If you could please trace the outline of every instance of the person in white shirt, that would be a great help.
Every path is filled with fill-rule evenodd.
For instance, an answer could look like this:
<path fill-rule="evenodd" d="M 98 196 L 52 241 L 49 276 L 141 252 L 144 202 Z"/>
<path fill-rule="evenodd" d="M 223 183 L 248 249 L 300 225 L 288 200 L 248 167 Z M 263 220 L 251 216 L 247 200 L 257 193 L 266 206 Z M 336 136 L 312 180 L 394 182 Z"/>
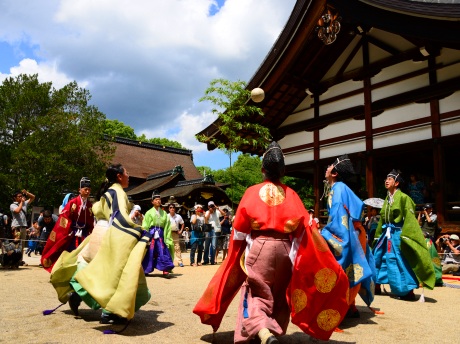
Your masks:
<path fill-rule="evenodd" d="M 174 243 L 175 257 L 177 259 L 179 267 L 184 267 L 183 261 L 181 255 L 181 251 L 180 242 L 185 225 L 183 219 L 180 215 L 176 213 L 176 208 L 179 204 L 173 202 L 173 197 L 170 197 L 170 201 L 168 207 L 169 213 L 169 217 L 171 224 L 171 228 L 172 238 Z"/>
<path fill-rule="evenodd" d="M 219 218 L 222 216 L 222 212 L 220 210 L 213 201 L 208 201 L 208 210 L 205 215 L 205 220 L 207 224 L 211 224 L 213 229 L 209 232 L 205 232 L 205 240 L 204 251 L 203 264 L 205 265 L 211 263 L 211 265 L 216 265 L 216 249 L 217 237 L 220 237 L 221 233 L 221 226 Z"/>

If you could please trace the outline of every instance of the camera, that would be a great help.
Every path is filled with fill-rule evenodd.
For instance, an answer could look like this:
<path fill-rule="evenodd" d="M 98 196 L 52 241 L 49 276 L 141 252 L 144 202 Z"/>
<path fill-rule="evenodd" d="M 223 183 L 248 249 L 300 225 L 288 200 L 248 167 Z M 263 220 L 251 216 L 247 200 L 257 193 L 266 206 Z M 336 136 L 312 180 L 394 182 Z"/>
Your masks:
<path fill-rule="evenodd" d="M 440 243 L 444 243 L 449 240 L 449 239 L 442 237 L 444 238 L 440 238 L 439 241 Z"/>

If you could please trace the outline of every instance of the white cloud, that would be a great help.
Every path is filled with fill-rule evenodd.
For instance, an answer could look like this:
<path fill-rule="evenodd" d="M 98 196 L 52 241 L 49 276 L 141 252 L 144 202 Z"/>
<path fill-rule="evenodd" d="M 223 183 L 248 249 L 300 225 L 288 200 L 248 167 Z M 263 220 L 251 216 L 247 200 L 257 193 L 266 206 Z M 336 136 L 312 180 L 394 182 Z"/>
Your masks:
<path fill-rule="evenodd" d="M 189 149 L 204 150 L 206 145 L 195 142 L 194 135 L 214 120 L 210 114 L 210 105 L 197 102 L 212 79 L 222 77 L 233 81 L 240 80 L 248 81 L 260 65 L 284 26 L 296 0 L 227 0 L 215 15 L 210 16 L 209 11 L 214 0 L 80 0 L 30 1 L 3 0 L 0 4 L 0 42 L 7 42 L 13 46 L 26 45 L 30 48 L 25 58 L 21 57 L 16 64 L 5 67 L 0 59 L 1 71 L 10 70 L 10 75 L 0 75 L 0 79 L 20 73 L 38 73 L 41 81 L 52 81 L 56 88 L 74 80 L 90 91 L 93 103 L 111 119 L 117 119 L 134 128 L 136 133 L 156 137 L 166 137 L 180 142 Z"/>
<path fill-rule="evenodd" d="M 21 60 L 18 66 L 11 67 L 9 74 L 0 74 L 0 80 L 2 81 L 8 77 L 15 77 L 21 74 L 38 74 L 38 80 L 42 83 L 52 81 L 54 87 L 58 89 L 73 81 L 67 77 L 65 73 L 59 72 L 57 67 L 57 63 L 47 64 L 49 63 L 37 63 L 35 60 L 28 58 Z M 86 81 L 81 81 L 77 83 L 81 87 L 86 88 L 90 84 Z"/>

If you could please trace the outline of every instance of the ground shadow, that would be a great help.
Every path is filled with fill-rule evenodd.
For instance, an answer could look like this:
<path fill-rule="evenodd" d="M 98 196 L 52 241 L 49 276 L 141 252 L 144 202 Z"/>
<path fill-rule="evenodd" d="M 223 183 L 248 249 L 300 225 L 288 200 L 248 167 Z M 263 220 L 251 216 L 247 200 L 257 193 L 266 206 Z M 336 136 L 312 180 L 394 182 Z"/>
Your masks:
<path fill-rule="evenodd" d="M 159 322 L 158 319 L 159 315 L 164 311 L 144 310 L 141 309 L 137 311 L 134 317 L 124 331 L 118 335 L 131 337 L 149 335 L 165 329 L 174 325 L 173 323 L 167 322 Z M 79 316 L 75 316 L 75 319 L 91 323 L 99 323 L 101 316 L 101 310 L 81 309 L 79 311 Z M 102 332 L 106 330 L 111 330 L 118 331 L 122 330 L 125 325 L 119 325 L 101 324 L 93 328 Z M 72 310 L 64 310 L 63 312 L 67 314 L 73 315 Z"/>
<path fill-rule="evenodd" d="M 334 340 L 324 341 L 313 338 L 302 332 L 296 332 L 291 334 L 278 337 L 279 342 L 282 344 L 293 344 L 316 343 L 344 344 L 354 344 L 357 342 L 351 341 L 338 341 Z M 234 338 L 234 331 L 228 331 L 226 332 L 219 332 L 212 334 L 208 334 L 201 337 L 200 339 L 205 342 L 215 344 L 233 344 Z M 249 343 L 260 343 L 260 341 L 254 340 Z"/>
<path fill-rule="evenodd" d="M 151 273 L 153 274 L 148 274 L 144 276 L 147 278 L 155 278 L 170 279 L 174 279 L 182 276 L 182 274 L 178 273 L 171 273 L 167 275 L 163 275 L 161 272 L 161 274 L 157 273 Z"/>

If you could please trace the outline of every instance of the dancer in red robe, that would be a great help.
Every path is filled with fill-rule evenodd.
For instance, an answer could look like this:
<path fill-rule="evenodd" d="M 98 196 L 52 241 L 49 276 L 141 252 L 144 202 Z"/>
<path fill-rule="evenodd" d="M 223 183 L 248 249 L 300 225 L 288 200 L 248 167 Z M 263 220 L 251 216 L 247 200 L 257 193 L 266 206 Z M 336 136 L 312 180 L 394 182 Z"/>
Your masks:
<path fill-rule="evenodd" d="M 51 272 L 53 266 L 63 251 L 72 251 L 92 232 L 94 225 L 94 217 L 92 211 L 92 204 L 89 200 L 89 196 L 91 191 L 91 184 L 89 178 L 83 177 L 80 182 L 79 195 L 68 202 L 62 211 L 47 241 L 41 257 L 41 263 L 46 271 Z"/>
<path fill-rule="evenodd" d="M 309 215 L 298 195 L 291 189 L 279 181 L 284 174 L 284 158 L 281 148 L 276 142 L 272 142 L 262 160 L 263 183 L 248 188 L 241 201 L 235 217 L 228 257 L 220 267 L 192 312 L 200 316 L 202 323 L 211 325 L 216 332 L 228 307 L 237 292 L 241 288 L 241 295 L 234 338 L 234 343 L 245 343 L 258 336 L 263 344 L 279 343 L 276 337 L 285 334 L 290 320 L 306 333 L 318 339 L 327 340 L 346 314 L 348 307 L 348 278 L 328 248 L 327 244 L 318 231 L 311 228 L 309 224 Z"/>

